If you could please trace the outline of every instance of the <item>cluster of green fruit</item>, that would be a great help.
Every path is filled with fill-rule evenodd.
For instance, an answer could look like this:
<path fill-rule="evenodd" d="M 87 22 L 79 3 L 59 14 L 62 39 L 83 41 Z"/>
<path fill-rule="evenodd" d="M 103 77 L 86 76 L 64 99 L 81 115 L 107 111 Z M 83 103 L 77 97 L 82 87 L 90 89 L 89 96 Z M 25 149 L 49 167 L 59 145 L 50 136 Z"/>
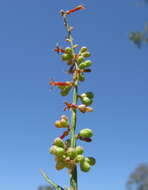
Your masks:
<path fill-rule="evenodd" d="M 91 92 L 87 92 L 85 93 L 84 93 L 79 96 L 83 104 L 87 106 L 91 105 L 93 102 L 94 94 Z"/>
<path fill-rule="evenodd" d="M 55 156 L 56 164 L 56 169 L 59 170 L 66 168 L 70 169 L 71 171 L 75 166 L 76 164 L 80 164 L 80 167 L 81 171 L 86 172 L 87 172 L 90 170 L 91 166 L 95 165 L 96 161 L 93 157 L 86 157 L 83 155 L 84 151 L 83 147 L 79 146 L 74 147 L 76 148 L 70 147 L 70 144 L 66 142 L 70 139 L 64 142 L 60 137 L 59 139 L 59 137 L 55 139 L 53 144 L 50 149 L 50 153 L 54 155 Z M 80 131 L 79 135 L 81 135 L 86 138 L 88 138 L 92 136 L 93 135 L 91 130 L 89 129 L 84 129 Z"/>
<path fill-rule="evenodd" d="M 85 60 L 85 58 L 87 58 L 91 56 L 90 52 L 88 52 L 87 47 L 81 47 L 81 48 L 78 55 L 76 60 L 78 64 L 80 69 L 85 69 L 91 66 L 92 64 L 91 60 Z"/>
<path fill-rule="evenodd" d="M 84 60 L 92 55 L 90 53 L 87 48 L 88 47 L 81 47 L 81 48 L 78 55 L 76 59 L 76 61 L 78 65 L 79 69 L 88 69 L 92 64 L 91 60 Z M 85 79 L 84 73 L 82 73 L 84 72 L 80 73 L 78 77 L 79 81 L 83 82 Z"/>
<path fill-rule="evenodd" d="M 91 54 L 88 50 L 87 47 L 81 47 L 81 48 L 78 54 L 74 54 L 73 51 L 73 49 L 69 47 L 66 47 L 64 51 L 65 53 L 61 55 L 62 60 L 66 62 L 69 65 L 73 65 L 75 61 L 78 65 L 78 68 L 82 70 L 83 69 L 88 69 L 88 66 L 89 68 L 92 64 L 92 61 L 90 60 L 84 60 L 87 58 L 91 56 Z M 81 74 L 80 72 L 78 78 L 79 80 L 80 81 L 84 81 L 85 79 L 83 71 Z M 68 93 L 70 89 L 70 88 L 69 86 L 67 89 Z M 65 92 L 60 93 L 63 95 L 64 93 Z"/>
<path fill-rule="evenodd" d="M 65 48 L 65 53 L 61 55 L 62 60 L 67 62 L 68 65 L 72 65 L 73 63 L 73 59 L 74 57 L 72 48 L 68 47 Z"/>

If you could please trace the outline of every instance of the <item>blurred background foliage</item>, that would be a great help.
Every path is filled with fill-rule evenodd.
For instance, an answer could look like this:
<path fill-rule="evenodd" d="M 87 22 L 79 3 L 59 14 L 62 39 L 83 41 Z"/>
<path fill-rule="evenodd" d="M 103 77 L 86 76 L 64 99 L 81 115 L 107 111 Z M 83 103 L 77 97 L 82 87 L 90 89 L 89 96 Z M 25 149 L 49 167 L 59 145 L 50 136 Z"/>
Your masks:
<path fill-rule="evenodd" d="M 130 190 L 148 190 L 148 164 L 147 164 L 143 163 L 145 164 L 140 164 L 130 175 L 126 185 L 127 185 L 127 189 Z"/>
<path fill-rule="evenodd" d="M 138 31 L 130 32 L 129 34 L 129 38 L 138 48 L 142 48 L 141 47 L 144 43 L 148 43 L 148 22 L 146 22 L 144 27 L 143 31 Z M 148 0 L 143 0 L 144 6 L 148 5 Z"/>

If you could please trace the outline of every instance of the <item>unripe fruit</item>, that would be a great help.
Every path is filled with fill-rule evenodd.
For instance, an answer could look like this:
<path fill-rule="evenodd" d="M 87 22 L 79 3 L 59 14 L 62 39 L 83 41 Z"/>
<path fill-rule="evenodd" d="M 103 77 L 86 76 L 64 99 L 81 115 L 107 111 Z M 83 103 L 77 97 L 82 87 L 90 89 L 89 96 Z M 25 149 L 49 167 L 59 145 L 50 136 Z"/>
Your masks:
<path fill-rule="evenodd" d="M 87 106 L 91 105 L 93 101 L 93 100 L 87 97 L 85 97 L 81 99 L 83 104 L 85 104 Z"/>
<path fill-rule="evenodd" d="M 85 63 L 83 61 L 81 64 L 80 62 L 79 68 L 81 69 L 85 69 L 86 67 L 85 68 Z"/>
<path fill-rule="evenodd" d="M 96 164 L 96 159 L 92 157 L 85 157 L 88 158 L 88 163 L 92 166 Z"/>
<path fill-rule="evenodd" d="M 76 164 L 77 163 L 80 163 L 84 161 L 85 157 L 82 155 L 77 155 L 75 159 Z"/>
<path fill-rule="evenodd" d="M 80 163 L 80 169 L 84 172 L 88 172 L 90 169 L 90 164 L 88 162 L 84 161 Z"/>
<path fill-rule="evenodd" d="M 85 79 L 84 75 L 82 74 L 80 74 L 79 77 L 79 81 L 83 82 Z"/>
<path fill-rule="evenodd" d="M 68 47 L 66 47 L 65 52 L 68 54 L 72 54 L 72 48 Z"/>
<path fill-rule="evenodd" d="M 68 157 L 71 157 L 69 158 L 74 159 L 77 155 L 75 148 L 69 147 L 71 148 L 68 148 L 67 152 L 66 152 Z"/>
<path fill-rule="evenodd" d="M 77 59 L 77 61 L 79 64 L 83 62 L 84 61 L 84 57 L 83 56 L 79 56 Z"/>
<path fill-rule="evenodd" d="M 80 52 L 81 53 L 86 52 L 87 51 L 87 47 L 83 46 L 85 47 L 81 47 Z"/>
<path fill-rule="evenodd" d="M 62 128 L 61 122 L 58 120 L 53 124 L 58 128 Z"/>
<path fill-rule="evenodd" d="M 56 155 L 57 150 L 57 146 L 54 145 L 50 147 L 50 153 L 54 155 Z"/>
<path fill-rule="evenodd" d="M 87 52 L 82 53 L 82 56 L 86 58 L 87 58 L 91 56 L 91 53 L 87 51 Z"/>
<path fill-rule="evenodd" d="M 81 98 L 87 97 L 87 94 L 85 93 L 83 93 L 79 96 L 81 96 Z"/>
<path fill-rule="evenodd" d="M 62 58 L 63 61 L 68 61 L 73 57 L 69 54 L 62 54 L 61 58 Z"/>
<path fill-rule="evenodd" d="M 64 155 L 65 152 L 63 148 L 59 147 L 58 148 L 56 152 L 56 156 L 60 156 L 59 157 Z"/>
<path fill-rule="evenodd" d="M 94 98 L 94 94 L 91 92 L 85 92 L 87 93 L 83 93 L 79 96 L 81 96 L 81 98 L 87 97 L 91 99 Z"/>
<path fill-rule="evenodd" d="M 58 138 L 55 139 L 53 144 L 57 146 L 57 147 L 61 147 L 64 148 L 64 143 L 62 139 L 58 137 Z"/>
<path fill-rule="evenodd" d="M 83 147 L 79 146 L 78 146 L 75 148 L 77 155 L 83 154 L 84 152 L 84 151 Z"/>
<path fill-rule="evenodd" d="M 94 94 L 91 92 L 87 92 L 85 93 L 87 97 L 92 99 L 93 97 L 94 99 Z"/>
<path fill-rule="evenodd" d="M 68 127 L 69 125 L 68 121 L 64 119 L 59 120 L 61 121 L 61 125 L 64 127 Z"/>
<path fill-rule="evenodd" d="M 61 169 L 65 168 L 65 163 L 61 161 L 58 161 L 56 164 L 56 168 L 57 170 L 61 170 Z"/>
<path fill-rule="evenodd" d="M 92 64 L 91 60 L 87 60 L 83 63 L 85 63 L 85 67 L 90 67 Z"/>
<path fill-rule="evenodd" d="M 50 149 L 50 153 L 56 155 L 54 156 L 60 157 L 65 154 L 63 153 L 65 152 L 63 148 L 59 147 L 58 147 L 54 145 L 54 147 L 53 145 Z"/>
<path fill-rule="evenodd" d="M 87 157 L 84 158 L 85 162 L 88 162 L 90 165 L 89 161 L 90 162 L 89 158 Z"/>
<path fill-rule="evenodd" d="M 91 66 L 92 62 L 90 60 L 86 60 L 85 62 L 80 63 L 79 67 L 80 69 L 84 69 Z"/>
<path fill-rule="evenodd" d="M 79 133 L 80 136 L 84 138 L 91 138 L 93 135 L 93 133 L 91 129 L 85 128 L 87 129 L 82 129 Z"/>

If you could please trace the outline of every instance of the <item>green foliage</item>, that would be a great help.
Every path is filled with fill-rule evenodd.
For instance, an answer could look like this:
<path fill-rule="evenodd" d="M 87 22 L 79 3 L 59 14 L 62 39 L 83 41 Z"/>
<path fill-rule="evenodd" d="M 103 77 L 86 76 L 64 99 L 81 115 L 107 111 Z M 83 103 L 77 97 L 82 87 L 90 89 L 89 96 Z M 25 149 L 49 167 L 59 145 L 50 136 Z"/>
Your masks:
<path fill-rule="evenodd" d="M 148 26 L 146 26 L 144 30 L 144 32 L 131 32 L 129 35 L 129 39 L 136 45 L 137 45 L 138 48 L 142 48 L 141 47 L 143 43 L 148 43 Z"/>
<path fill-rule="evenodd" d="M 148 43 L 148 23 L 146 23 L 144 27 L 144 30 L 143 31 L 139 31 L 131 32 L 129 34 L 129 39 L 139 48 L 141 48 L 142 45 L 146 43 Z M 148 0 L 144 0 L 145 5 L 147 2 L 148 4 Z"/>

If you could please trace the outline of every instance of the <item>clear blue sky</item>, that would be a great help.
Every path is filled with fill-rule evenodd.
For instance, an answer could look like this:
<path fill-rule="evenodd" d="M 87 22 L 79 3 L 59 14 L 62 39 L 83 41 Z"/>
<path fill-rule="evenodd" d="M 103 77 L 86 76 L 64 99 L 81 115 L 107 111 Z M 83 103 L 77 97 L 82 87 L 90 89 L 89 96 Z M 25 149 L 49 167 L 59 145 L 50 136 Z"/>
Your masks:
<path fill-rule="evenodd" d="M 68 176 L 65 171 L 57 172 L 54 168 L 54 163 L 53 158 L 48 152 L 49 147 L 53 139 L 63 132 L 53 127 L 53 122 L 58 119 L 63 112 L 63 103 L 66 99 L 60 96 L 57 89 L 50 91 L 48 83 L 50 78 L 57 80 L 66 80 L 68 76 L 65 75 L 65 65 L 56 54 L 52 51 L 57 41 L 65 46 L 64 40 L 65 32 L 62 20 L 58 13 L 60 9 L 69 9 L 79 4 L 84 4 L 88 9 L 76 13 L 70 17 L 72 23 L 75 28 L 74 33 L 76 42 L 83 46 L 88 46 L 93 55 L 92 59 L 94 63 L 92 73 L 88 75 L 86 83 L 82 83 L 80 93 L 86 90 L 90 90 L 95 93 L 94 112 L 90 114 L 80 115 L 78 119 L 78 128 L 90 127 L 94 132 L 94 141 L 90 144 L 80 143 L 86 147 L 86 155 L 94 155 L 97 159 L 97 164 L 88 174 L 80 173 L 79 184 L 80 190 L 84 189 L 87 190 L 93 189 L 98 190 L 124 190 L 126 181 L 130 172 L 140 163 L 148 162 L 148 60 L 148 47 L 138 50 L 128 39 L 128 32 L 135 30 L 142 30 L 144 23 L 148 18 L 147 11 L 148 7 L 137 5 L 137 1 L 124 0 L 104 1 L 95 0 L 91 1 L 85 0 L 77 1 L 73 0 L 69 1 L 65 0 L 28 0 L 24 1 L 16 0 L 0 0 L 0 130 L 0 190 L 36 190 L 39 185 L 46 184 L 40 174 L 38 169 L 42 168 L 47 172 L 49 176 L 61 185 L 68 184 Z"/>

